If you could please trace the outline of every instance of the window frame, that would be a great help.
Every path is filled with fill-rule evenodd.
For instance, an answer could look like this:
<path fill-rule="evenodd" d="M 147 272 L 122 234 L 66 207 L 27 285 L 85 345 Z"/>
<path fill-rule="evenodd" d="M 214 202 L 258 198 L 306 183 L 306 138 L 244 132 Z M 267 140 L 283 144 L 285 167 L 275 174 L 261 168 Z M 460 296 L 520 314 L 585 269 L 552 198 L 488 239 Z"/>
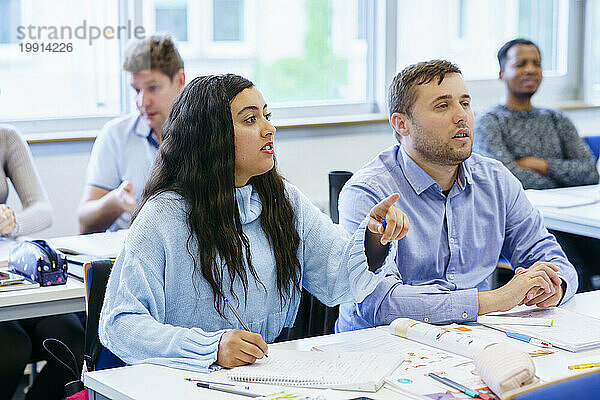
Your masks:
<path fill-rule="evenodd" d="M 586 1 L 584 12 L 585 18 L 584 47 L 584 61 L 583 82 L 582 89 L 584 102 L 593 105 L 600 105 L 600 76 L 594 77 L 595 70 L 600 67 L 594 53 L 594 48 L 600 40 L 596 34 L 600 29 L 600 18 L 596 19 L 596 14 L 600 14 L 600 4 L 596 1 Z"/>
<path fill-rule="evenodd" d="M 565 71 L 563 75 L 552 72 L 544 72 L 542 85 L 532 100 L 534 104 L 541 106 L 555 107 L 559 104 L 578 102 L 581 98 L 579 94 L 581 85 L 581 67 L 578 61 L 583 58 L 582 50 L 580 45 L 582 37 L 582 29 L 578 27 L 584 16 L 582 2 L 574 0 L 568 0 L 568 21 L 560 26 L 567 31 L 566 35 L 562 32 L 558 34 L 559 42 L 557 47 L 563 51 L 566 47 L 566 55 L 562 56 L 566 59 Z M 503 100 L 505 95 L 504 85 L 497 79 L 483 79 L 479 80 L 466 80 L 472 98 L 476 100 L 473 106 L 475 111 L 481 111 Z"/>
<path fill-rule="evenodd" d="M 367 51 L 366 101 L 362 102 L 336 101 L 307 102 L 283 104 L 272 107 L 276 123 L 280 120 L 318 119 L 322 121 L 328 117 L 337 121 L 344 120 L 344 115 L 350 120 L 355 120 L 357 115 L 365 115 L 366 120 L 387 115 L 386 94 L 388 86 L 396 73 L 398 31 L 397 16 L 399 6 L 397 0 L 375 0 L 368 2 Z M 576 0 L 568 0 L 569 9 L 566 42 L 561 48 L 567 48 L 567 63 L 565 76 L 546 76 L 539 94 L 533 100 L 537 103 L 556 106 L 557 103 L 574 102 L 583 100 L 583 83 L 589 76 L 590 72 L 584 72 L 578 61 L 590 51 L 587 46 L 579 45 L 584 38 L 589 42 L 588 23 L 584 32 L 585 8 L 586 4 Z M 60 118 L 1 121 L 15 125 L 24 133 L 98 130 L 111 119 L 130 113 L 136 113 L 125 73 L 121 73 L 121 113 L 114 114 Z M 484 80 L 468 80 L 467 84 L 476 103 L 473 105 L 476 111 L 486 108 L 500 101 L 504 94 L 504 88 L 496 78 Z M 144 22 L 144 5 L 142 0 L 117 0 L 119 5 L 119 24 L 123 24 L 130 20 L 136 25 L 146 26 Z M 195 14 L 196 7 L 213 4 L 212 0 L 201 0 L 188 2 L 188 27 L 192 26 L 193 20 L 190 16 Z M 183 57 L 193 56 L 196 50 L 186 42 L 182 42 L 179 47 Z M 256 10 L 255 0 L 244 0 L 245 18 L 250 18 L 249 10 Z M 212 41 L 212 23 L 206 26 L 208 36 L 204 35 L 204 41 Z M 188 29 L 188 41 L 198 39 L 193 29 Z M 207 42 L 205 51 L 215 44 L 220 46 L 229 42 Z M 232 56 L 240 57 L 239 49 L 235 46 L 231 47 Z M 245 41 L 253 40 L 256 46 L 256 39 L 246 32 L 244 36 Z M 125 46 L 125 37 L 119 43 L 121 54 Z M 212 18 L 212 8 L 204 11 Z M 244 30 L 248 31 L 249 23 L 244 23 Z M 586 92 L 585 101 L 592 97 Z M 1 46 L 19 46 L 13 43 Z M 596 96 L 600 100 L 600 87 Z"/>

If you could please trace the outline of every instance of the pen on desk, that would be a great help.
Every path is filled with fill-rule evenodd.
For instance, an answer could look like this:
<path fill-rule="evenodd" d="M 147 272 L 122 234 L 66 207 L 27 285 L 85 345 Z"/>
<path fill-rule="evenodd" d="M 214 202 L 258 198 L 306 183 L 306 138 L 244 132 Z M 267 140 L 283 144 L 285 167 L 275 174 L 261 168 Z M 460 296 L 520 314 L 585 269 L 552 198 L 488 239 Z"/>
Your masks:
<path fill-rule="evenodd" d="M 212 384 L 225 386 L 242 389 L 246 390 L 250 390 L 250 386 L 242 386 L 231 383 L 221 382 L 212 381 L 208 381 L 200 379 L 188 378 L 187 377 L 183 379 L 190 382 L 200 382 L 208 384 Z"/>
<path fill-rule="evenodd" d="M 574 365 L 570 365 L 568 368 L 572 370 L 575 369 L 583 369 L 596 367 L 600 367 L 600 362 L 594 362 L 596 363 L 578 364 Z"/>
<path fill-rule="evenodd" d="M 249 332 L 251 331 L 241 318 L 235 309 L 230 303 L 227 297 L 224 300 L 236 318 L 242 326 L 244 330 L 245 330 Z M 265 352 L 265 357 L 269 357 L 268 356 Z"/>
<path fill-rule="evenodd" d="M 233 387 L 225 386 L 227 385 L 218 384 L 210 382 L 203 382 L 201 381 L 196 383 L 197 387 L 214 390 L 229 393 L 253 398 L 262 397 L 262 395 L 250 392 L 246 390 Z"/>
<path fill-rule="evenodd" d="M 479 398 L 483 400 L 491 400 L 491 397 L 487 395 L 474 390 L 472 390 L 458 383 L 447 378 L 442 377 L 433 373 L 428 373 L 428 376 L 444 384 L 462 392 L 471 397 L 475 398 Z"/>
<path fill-rule="evenodd" d="M 508 337 L 522 341 L 540 347 L 546 348 L 550 348 L 553 346 L 548 342 L 546 342 L 536 338 L 521 334 L 513 332 L 505 332 L 505 333 Z"/>

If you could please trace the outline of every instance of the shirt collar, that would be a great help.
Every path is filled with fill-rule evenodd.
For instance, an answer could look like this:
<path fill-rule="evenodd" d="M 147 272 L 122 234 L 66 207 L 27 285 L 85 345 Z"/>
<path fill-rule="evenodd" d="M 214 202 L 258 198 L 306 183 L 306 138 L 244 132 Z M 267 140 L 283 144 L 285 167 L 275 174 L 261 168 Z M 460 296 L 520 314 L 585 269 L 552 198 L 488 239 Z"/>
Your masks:
<path fill-rule="evenodd" d="M 415 192 L 419 195 L 428 188 L 433 185 L 437 184 L 425 171 L 414 162 L 406 152 L 403 146 L 400 144 L 397 154 L 397 161 L 407 180 Z"/>
<path fill-rule="evenodd" d="M 404 148 L 400 144 L 397 154 L 397 161 L 407 180 L 417 195 L 419 195 L 433 185 L 439 186 L 436 181 L 427 174 L 406 152 Z M 470 157 L 460 164 L 456 181 L 461 191 L 465 189 L 466 185 L 472 183 L 472 175 L 470 165 L 471 159 Z"/>
<path fill-rule="evenodd" d="M 153 130 L 141 116 L 142 115 L 138 115 L 138 116 L 133 127 L 133 132 L 138 136 L 146 138 L 153 147 L 158 148 L 159 145 Z"/>
<path fill-rule="evenodd" d="M 471 162 L 471 157 L 460 164 L 456 181 L 458 184 L 461 190 L 465 189 L 466 185 L 471 184 L 473 180 L 472 181 Z"/>

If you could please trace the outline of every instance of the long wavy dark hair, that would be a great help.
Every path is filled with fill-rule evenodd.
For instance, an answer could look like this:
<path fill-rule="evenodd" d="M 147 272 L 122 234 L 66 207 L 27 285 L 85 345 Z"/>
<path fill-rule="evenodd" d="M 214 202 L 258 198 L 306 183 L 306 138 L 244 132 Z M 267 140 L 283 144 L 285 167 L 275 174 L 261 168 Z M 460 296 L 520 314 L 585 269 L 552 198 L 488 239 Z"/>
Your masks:
<path fill-rule="evenodd" d="M 225 272 L 229 275 L 230 285 L 229 290 L 237 300 L 233 285 L 235 278 L 240 278 L 244 288 L 244 301 L 247 301 L 248 269 L 256 281 L 262 284 L 252 264 L 248 238 L 243 232 L 235 194 L 235 163 L 234 130 L 230 104 L 234 97 L 245 89 L 253 87 L 253 83 L 241 76 L 227 74 L 215 76 L 205 76 L 196 78 L 187 85 L 175 102 L 163 129 L 163 139 L 153 169 L 144 189 L 141 200 L 132 216 L 132 223 L 146 202 L 154 196 L 166 191 L 175 191 L 186 200 L 189 206 L 186 216 L 190 232 L 186 246 L 194 264 L 194 279 L 198 279 L 199 271 L 212 288 L 215 309 L 223 317 L 224 299 L 223 280 Z M 291 289 L 300 290 L 300 265 L 297 254 L 300 239 L 295 226 L 296 214 L 286 194 L 283 179 L 274 167 L 265 174 L 253 177 L 248 181 L 258 193 L 262 204 L 261 225 L 273 252 L 276 264 L 278 290 L 283 305 L 289 298 Z M 198 254 L 192 254 L 190 245 L 194 239 L 197 243 Z"/>

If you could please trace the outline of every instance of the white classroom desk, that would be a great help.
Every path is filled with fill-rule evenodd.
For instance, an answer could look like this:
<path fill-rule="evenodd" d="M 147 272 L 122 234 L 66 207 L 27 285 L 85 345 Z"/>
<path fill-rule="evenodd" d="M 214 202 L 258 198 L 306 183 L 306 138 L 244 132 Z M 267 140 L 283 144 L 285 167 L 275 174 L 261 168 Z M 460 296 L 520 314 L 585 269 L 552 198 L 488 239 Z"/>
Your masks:
<path fill-rule="evenodd" d="M 199 388 L 192 383 L 184 381 L 186 377 L 217 381 L 226 381 L 226 371 L 222 370 L 207 374 L 196 373 L 148 364 L 138 365 L 86 373 L 84 377 L 90 400 L 177 399 L 199 399 L 203 398 L 240 400 L 245 397 Z M 552 380 L 584 372 L 590 370 L 569 370 L 567 365 L 598 361 L 600 357 L 600 348 L 574 353 L 554 348 L 555 354 L 534 358 L 537 373 L 542 379 Z M 368 330 L 363 330 L 285 342 L 269 345 L 282 349 L 309 350 L 314 346 L 351 341 L 361 335 L 368 334 Z M 287 390 L 305 393 L 320 394 L 328 399 L 348 399 L 364 396 L 374 399 L 409 399 L 385 386 L 375 393 L 328 390 L 320 390 L 300 388 L 287 388 Z M 567 309 L 600 318 L 600 290 L 576 295 L 571 301 L 563 306 Z M 476 330 L 484 330 L 487 337 L 495 337 L 526 349 L 536 349 L 532 346 L 518 341 L 510 341 L 502 332 L 481 326 L 470 326 Z M 272 393 L 285 388 L 273 386 L 251 384 L 252 388 L 258 393 Z"/>
<path fill-rule="evenodd" d="M 563 208 L 549 207 L 541 207 L 534 202 L 533 205 L 540 210 L 544 218 L 544 222 L 546 227 L 554 230 L 576 234 L 600 239 L 600 201 L 593 204 Z M 582 186 L 543 190 L 547 194 L 555 194 L 559 196 L 562 194 L 593 199 L 600 200 L 600 185 L 589 185 Z"/>
<path fill-rule="evenodd" d="M 0 322 L 51 315 L 55 315 L 67 313 L 85 311 L 85 288 L 83 283 L 75 278 L 70 277 L 65 285 L 61 285 L 12 291 L 0 292 Z M 55 238 L 47 240 L 53 245 L 62 245 L 79 249 L 92 249 L 103 254 L 116 254 L 126 235 L 125 231 Z M 8 260 L 9 248 L 13 246 L 18 242 L 4 239 L 0 241 L 0 265 Z"/>
<path fill-rule="evenodd" d="M 66 284 L 54 286 L 3 292 L 0 292 L 0 322 L 29 318 L 83 311 L 85 310 L 85 289 L 83 283 L 74 278 L 69 277 Z"/>

